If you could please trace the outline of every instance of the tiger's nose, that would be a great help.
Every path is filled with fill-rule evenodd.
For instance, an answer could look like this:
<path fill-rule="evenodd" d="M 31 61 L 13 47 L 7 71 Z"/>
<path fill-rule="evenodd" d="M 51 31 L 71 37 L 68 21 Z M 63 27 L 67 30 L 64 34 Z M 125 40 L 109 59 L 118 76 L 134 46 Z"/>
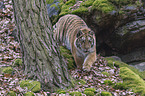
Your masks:
<path fill-rule="evenodd" d="M 86 45 L 85 48 L 87 50 L 91 47 L 88 45 Z"/>

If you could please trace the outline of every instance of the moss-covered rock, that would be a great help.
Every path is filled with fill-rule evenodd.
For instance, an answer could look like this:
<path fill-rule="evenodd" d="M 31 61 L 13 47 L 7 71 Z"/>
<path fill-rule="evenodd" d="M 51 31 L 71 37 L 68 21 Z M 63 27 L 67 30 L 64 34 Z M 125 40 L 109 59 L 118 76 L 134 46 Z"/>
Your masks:
<path fill-rule="evenodd" d="M 105 79 L 104 84 L 109 85 L 113 85 L 113 82 L 110 80 L 106 80 Z"/>
<path fill-rule="evenodd" d="M 3 69 L 7 67 L 3 66 L 0 68 L 0 74 L 4 73 L 3 72 Z"/>
<path fill-rule="evenodd" d="M 143 91 L 142 92 L 141 96 L 145 96 L 145 90 Z"/>
<path fill-rule="evenodd" d="M 65 3 L 62 1 L 60 1 L 61 11 L 59 15 L 62 16 L 68 14 L 76 14 L 78 15 L 83 14 L 87 14 L 85 15 L 89 14 L 90 10 L 92 10 L 96 9 L 103 12 L 103 13 L 107 13 L 111 11 L 116 10 L 113 4 L 107 0 L 81 0 L 81 4 L 80 1 L 73 0 L 69 0 Z"/>
<path fill-rule="evenodd" d="M 125 67 L 126 67 L 130 69 L 135 73 L 138 74 L 143 80 L 145 77 L 145 71 L 141 72 L 137 69 L 131 66 L 130 66 L 127 64 L 123 62 L 112 59 L 114 58 L 108 57 L 104 59 L 107 60 L 108 64 L 107 65 L 112 68 L 115 66 L 116 67 L 120 67 L 118 68 Z"/>
<path fill-rule="evenodd" d="M 80 6 L 84 6 L 87 7 L 92 6 L 92 5 L 95 0 L 86 0 L 80 4 L 82 5 Z"/>
<path fill-rule="evenodd" d="M 21 66 L 22 64 L 22 60 L 20 59 L 15 59 L 14 64 L 13 62 L 13 66 Z"/>
<path fill-rule="evenodd" d="M 66 94 L 66 92 L 67 91 L 63 90 L 58 93 L 60 94 Z"/>
<path fill-rule="evenodd" d="M 84 90 L 84 94 L 86 94 L 88 96 L 94 96 L 96 94 L 94 92 L 97 90 L 94 88 L 87 88 Z"/>
<path fill-rule="evenodd" d="M 7 95 L 8 96 L 16 96 L 16 93 L 13 91 L 9 91 Z"/>
<path fill-rule="evenodd" d="M 120 75 L 123 80 L 123 81 L 127 87 L 133 89 L 134 92 L 143 94 L 145 93 L 141 93 L 145 90 L 145 83 L 143 79 L 138 75 L 128 68 L 126 67 L 121 67 L 120 70 Z"/>
<path fill-rule="evenodd" d="M 71 4 L 75 4 L 76 2 L 76 0 L 68 0 L 65 4 L 67 5 Z"/>
<path fill-rule="evenodd" d="M 72 11 L 71 13 L 74 14 L 78 15 L 79 14 L 87 14 L 88 12 L 88 8 L 84 7 L 81 7 L 77 9 Z"/>
<path fill-rule="evenodd" d="M 4 68 L 2 72 L 8 74 L 12 74 L 13 70 L 13 68 L 11 67 L 8 67 Z"/>
<path fill-rule="evenodd" d="M 68 49 L 63 46 L 60 46 L 60 52 L 64 57 L 67 61 L 67 63 L 68 69 L 72 69 L 75 68 L 75 63 L 73 57 L 71 53 Z"/>
<path fill-rule="evenodd" d="M 112 96 L 112 94 L 111 93 L 106 91 L 102 91 L 101 94 L 101 96 Z"/>
<path fill-rule="evenodd" d="M 107 72 L 102 72 L 102 74 L 107 76 L 108 77 L 111 75 Z"/>
<path fill-rule="evenodd" d="M 20 82 L 20 87 L 24 88 L 27 87 L 29 91 L 36 92 L 40 91 L 41 90 L 41 86 L 40 82 L 36 81 L 28 80 L 23 80 L 21 81 Z"/>
<path fill-rule="evenodd" d="M 127 88 L 125 84 L 126 83 L 124 83 L 118 82 L 120 83 L 116 83 L 113 87 L 115 89 L 121 89 L 122 90 Z"/>
<path fill-rule="evenodd" d="M 28 92 L 23 95 L 25 96 L 35 96 L 33 92 Z"/>
<path fill-rule="evenodd" d="M 84 94 L 86 94 L 86 96 L 94 96 L 96 94 L 94 92 L 90 91 L 84 91 Z"/>
<path fill-rule="evenodd" d="M 94 0 L 90 0 L 84 1 L 85 0 L 79 1 L 74 0 L 70 0 L 65 3 L 60 3 L 61 11 L 59 15 L 60 16 L 62 16 L 68 14 L 78 14 L 76 15 L 84 14 L 88 14 L 88 6 L 92 4 L 93 2 L 92 1 Z"/>
<path fill-rule="evenodd" d="M 107 0 L 95 0 L 93 4 L 93 7 L 91 8 L 96 9 L 102 11 L 104 13 L 108 13 L 114 10 L 116 10 L 114 5 L 110 2 Z"/>
<path fill-rule="evenodd" d="M 112 67 L 110 68 L 114 68 L 114 64 L 112 60 L 108 60 L 107 66 Z"/>
<path fill-rule="evenodd" d="M 82 96 L 81 92 L 77 92 L 76 91 L 68 93 L 72 96 Z"/>
<path fill-rule="evenodd" d="M 58 94 L 66 94 L 67 93 L 67 89 L 63 90 L 64 89 L 58 89 L 54 92 Z"/>
<path fill-rule="evenodd" d="M 59 16 L 63 16 L 70 13 L 70 9 L 69 8 L 73 5 L 64 5 L 61 7 L 61 11 L 59 15 Z"/>
<path fill-rule="evenodd" d="M 82 79 L 78 80 L 76 80 L 77 84 L 80 85 L 85 85 L 86 83 L 86 81 Z"/>
<path fill-rule="evenodd" d="M 94 88 L 87 88 L 83 91 L 90 91 L 95 92 L 97 90 Z"/>

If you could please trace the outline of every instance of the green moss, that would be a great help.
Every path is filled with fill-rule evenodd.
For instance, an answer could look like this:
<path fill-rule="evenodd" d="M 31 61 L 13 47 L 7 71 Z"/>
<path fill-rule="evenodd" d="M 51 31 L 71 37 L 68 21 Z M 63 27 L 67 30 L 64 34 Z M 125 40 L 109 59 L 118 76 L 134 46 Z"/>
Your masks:
<path fill-rule="evenodd" d="M 95 92 L 97 90 L 94 88 L 87 88 L 83 91 L 90 91 Z"/>
<path fill-rule="evenodd" d="M 40 82 L 36 81 L 28 80 L 24 80 L 20 81 L 20 87 L 24 88 L 27 87 L 28 89 L 29 90 L 33 92 L 37 92 L 41 90 L 41 86 Z"/>
<path fill-rule="evenodd" d="M 66 94 L 66 91 L 62 89 L 57 89 L 55 92 L 59 94 Z"/>
<path fill-rule="evenodd" d="M 7 95 L 8 96 L 16 96 L 16 93 L 13 91 L 9 91 Z"/>
<path fill-rule="evenodd" d="M 84 91 L 84 94 L 86 94 L 86 96 L 94 96 L 96 94 L 94 92 L 90 91 Z"/>
<path fill-rule="evenodd" d="M 48 4 L 51 4 L 55 1 L 53 0 L 46 0 L 47 5 Z"/>
<path fill-rule="evenodd" d="M 144 86 L 138 86 L 135 90 L 136 93 L 139 93 L 143 94 L 145 93 L 141 93 L 144 91 L 145 91 L 145 90 L 142 90 L 145 88 Z M 144 94 L 144 96 L 145 96 L 145 95 Z"/>
<path fill-rule="evenodd" d="M 121 67 L 120 70 L 120 75 L 124 82 L 127 87 L 133 89 L 133 91 L 137 93 L 141 93 L 141 95 L 144 89 L 145 91 L 145 83 L 143 79 L 138 75 L 128 68 L 126 67 Z"/>
<path fill-rule="evenodd" d="M 68 14 L 78 14 L 76 15 L 82 14 L 86 14 L 90 13 L 87 11 L 89 11 L 88 9 L 92 10 L 91 11 L 95 9 L 100 11 L 101 12 L 107 14 L 105 13 L 109 13 L 114 10 L 119 10 L 119 13 L 122 14 L 125 12 L 123 11 L 121 11 L 120 8 L 121 6 L 132 5 L 137 5 L 137 6 L 141 4 L 141 2 L 135 2 L 135 0 L 79 0 L 82 1 L 82 4 L 81 2 L 80 7 L 78 4 L 78 8 L 74 10 L 71 9 L 71 7 L 75 7 L 74 5 L 74 3 L 75 5 L 78 0 L 69 0 L 65 3 L 64 4 L 63 0 L 59 0 L 60 2 L 59 7 L 60 5 L 61 11 L 59 15 L 60 16 L 62 16 Z"/>
<path fill-rule="evenodd" d="M 120 83 L 116 83 L 113 87 L 115 89 L 122 89 L 120 90 L 126 89 L 126 85 L 124 83 L 118 82 Z"/>
<path fill-rule="evenodd" d="M 13 70 L 13 68 L 11 67 L 8 67 L 4 68 L 2 72 L 8 74 L 12 74 Z"/>
<path fill-rule="evenodd" d="M 68 89 L 62 90 L 64 89 L 57 89 L 55 92 L 55 93 L 60 94 L 66 94 L 67 90 Z"/>
<path fill-rule="evenodd" d="M 63 90 L 58 93 L 60 94 L 66 94 L 66 91 Z"/>
<path fill-rule="evenodd" d="M 60 52 L 67 61 L 68 69 L 73 69 L 75 67 L 75 63 L 73 57 L 71 53 L 68 49 L 63 46 L 60 46 Z"/>
<path fill-rule="evenodd" d="M 112 94 L 111 93 L 106 91 L 102 91 L 101 94 L 101 96 L 112 96 Z"/>
<path fill-rule="evenodd" d="M 107 0 L 81 0 L 82 2 L 78 8 L 74 10 L 71 9 L 71 8 L 75 3 L 76 5 L 76 0 L 68 0 L 65 4 L 61 2 L 63 1 L 60 2 L 61 11 L 59 15 L 60 16 L 62 16 L 68 14 L 78 14 L 76 15 L 84 14 L 88 14 L 89 12 L 88 13 L 89 10 L 87 9 L 96 9 L 102 11 L 104 13 L 108 13 L 114 10 L 116 10 L 114 5 L 110 2 Z"/>
<path fill-rule="evenodd" d="M 82 96 L 81 92 L 75 92 L 77 91 L 69 93 L 71 96 Z"/>
<path fill-rule="evenodd" d="M 112 60 L 108 60 L 107 66 L 111 67 L 112 69 L 114 66 L 113 61 Z"/>
<path fill-rule="evenodd" d="M 67 5 L 71 4 L 75 4 L 76 2 L 76 0 L 68 0 L 65 4 Z"/>
<path fill-rule="evenodd" d="M 13 66 L 21 66 L 22 64 L 22 60 L 20 59 L 15 59 L 14 64 L 13 62 Z"/>
<path fill-rule="evenodd" d="M 79 80 L 76 80 L 77 84 L 81 85 L 85 85 L 86 83 L 87 82 L 82 79 Z"/>
<path fill-rule="evenodd" d="M 60 17 L 68 14 L 68 12 L 64 12 L 62 11 L 59 15 Z"/>
<path fill-rule="evenodd" d="M 2 66 L 0 69 L 0 74 L 2 74 L 4 69 L 8 67 Z"/>
<path fill-rule="evenodd" d="M 86 0 L 85 2 L 81 3 L 81 7 L 82 6 L 88 7 L 92 5 L 95 0 Z"/>
<path fill-rule="evenodd" d="M 105 79 L 104 84 L 109 85 L 113 85 L 113 82 L 110 80 L 106 80 Z"/>
<path fill-rule="evenodd" d="M 120 67 L 126 67 L 130 69 L 137 74 L 143 79 L 145 78 L 145 71 L 141 72 L 137 69 L 131 66 L 130 66 L 127 64 L 123 62 L 112 59 L 114 58 L 108 57 L 104 59 L 107 60 L 108 64 L 106 64 L 110 67 L 113 67 L 113 65 L 116 67 L 122 68 Z"/>
<path fill-rule="evenodd" d="M 70 13 L 70 9 L 69 8 L 73 5 L 69 4 L 71 5 L 64 5 L 66 4 L 62 5 L 60 14 L 58 15 L 61 16 L 65 15 L 69 13 Z"/>
<path fill-rule="evenodd" d="M 107 76 L 108 77 L 111 75 L 107 72 L 102 72 L 102 74 Z"/>
<path fill-rule="evenodd" d="M 86 94 L 88 96 L 94 96 L 96 94 L 94 92 L 97 90 L 94 88 L 87 88 L 84 90 L 84 94 Z"/>
<path fill-rule="evenodd" d="M 28 92 L 23 95 L 25 96 L 35 96 L 33 92 Z"/>
<path fill-rule="evenodd" d="M 57 4 L 53 4 L 49 7 L 55 7 L 56 10 L 58 10 L 58 6 L 55 5 Z"/>
<path fill-rule="evenodd" d="M 77 9 L 72 11 L 71 13 L 74 14 L 84 14 L 88 12 L 88 8 L 84 7 L 81 7 Z"/>
<path fill-rule="evenodd" d="M 141 96 L 145 96 L 145 89 L 143 92 L 142 90 Z"/>
<path fill-rule="evenodd" d="M 93 4 L 92 8 L 95 9 L 102 11 L 104 13 L 108 13 L 114 10 L 116 10 L 113 4 L 107 0 L 95 0 Z"/>
<path fill-rule="evenodd" d="M 74 10 L 71 9 L 71 8 L 75 3 L 76 5 L 76 0 L 70 0 L 68 1 L 64 4 L 60 4 L 61 10 L 60 14 L 58 15 L 61 16 L 68 14 L 83 14 L 87 12 L 88 12 L 88 8 L 84 6 L 80 5 L 80 7 Z M 89 0 L 89 1 L 93 2 L 90 0 Z"/>

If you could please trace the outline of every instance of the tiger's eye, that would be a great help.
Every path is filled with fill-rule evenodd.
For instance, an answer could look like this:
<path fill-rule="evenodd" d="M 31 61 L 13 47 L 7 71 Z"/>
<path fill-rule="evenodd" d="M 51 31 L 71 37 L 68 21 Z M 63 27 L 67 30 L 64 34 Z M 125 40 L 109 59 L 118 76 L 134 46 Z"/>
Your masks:
<path fill-rule="evenodd" d="M 82 40 L 85 40 L 85 37 L 82 37 Z"/>

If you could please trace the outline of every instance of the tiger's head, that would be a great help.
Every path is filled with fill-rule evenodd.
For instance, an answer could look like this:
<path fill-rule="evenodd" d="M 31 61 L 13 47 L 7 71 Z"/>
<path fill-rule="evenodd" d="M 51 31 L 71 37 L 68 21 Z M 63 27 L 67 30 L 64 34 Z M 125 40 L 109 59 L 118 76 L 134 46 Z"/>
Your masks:
<path fill-rule="evenodd" d="M 83 28 L 82 28 L 77 32 L 76 37 L 74 44 L 78 51 L 79 50 L 81 52 L 86 53 L 86 54 L 95 51 L 93 50 L 94 48 L 96 43 L 94 42 L 96 42 L 95 39 L 95 35 L 93 31 L 87 27 Z"/>

